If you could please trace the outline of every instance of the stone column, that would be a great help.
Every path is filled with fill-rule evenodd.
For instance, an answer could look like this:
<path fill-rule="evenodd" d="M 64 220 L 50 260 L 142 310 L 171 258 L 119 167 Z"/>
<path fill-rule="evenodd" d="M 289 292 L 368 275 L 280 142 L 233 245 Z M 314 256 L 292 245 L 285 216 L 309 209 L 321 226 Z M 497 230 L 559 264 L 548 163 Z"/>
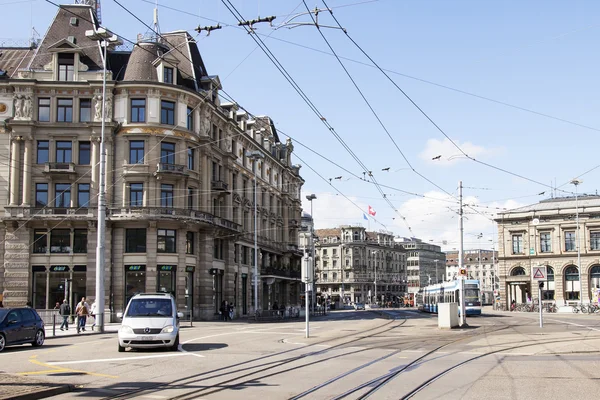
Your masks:
<path fill-rule="evenodd" d="M 23 185 L 22 206 L 29 206 L 31 198 L 31 176 L 32 154 L 32 138 L 28 137 L 25 142 L 24 153 L 23 176 Z"/>
<path fill-rule="evenodd" d="M 9 205 L 16 206 L 18 201 L 19 191 L 20 159 L 20 148 L 19 141 L 22 139 L 19 137 L 13 137 L 11 145 L 11 149 L 10 172 L 11 173 L 10 180 L 10 196 Z"/>
<path fill-rule="evenodd" d="M 210 168 L 208 158 L 206 154 L 201 154 L 201 181 L 200 204 L 200 211 L 211 212 L 211 208 L 210 179 Z"/>

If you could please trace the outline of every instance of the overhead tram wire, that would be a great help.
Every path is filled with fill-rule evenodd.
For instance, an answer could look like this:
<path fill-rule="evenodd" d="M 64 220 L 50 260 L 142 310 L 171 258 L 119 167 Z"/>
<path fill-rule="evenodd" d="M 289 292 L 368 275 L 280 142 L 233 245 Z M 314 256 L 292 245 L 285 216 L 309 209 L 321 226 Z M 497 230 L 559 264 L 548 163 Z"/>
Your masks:
<path fill-rule="evenodd" d="M 551 186 L 542 182 L 508 170 L 504 168 L 495 166 L 489 163 L 475 159 L 474 157 L 470 156 L 453 140 L 449 136 L 402 88 L 380 67 L 378 63 L 374 61 L 372 57 L 356 42 L 342 26 L 328 6 L 325 0 L 322 0 L 326 8 L 328 8 L 332 17 L 347 37 L 371 62 L 406 98 L 444 137 L 450 141 L 452 145 L 456 148 L 467 158 L 475 162 L 488 167 L 536 184 L 549 188 L 551 188 Z M 570 193 L 572 192 L 562 191 L 565 192 Z"/>
<path fill-rule="evenodd" d="M 385 194 L 379 185 L 376 179 L 369 168 L 364 164 L 329 123 L 323 115 L 283 66 L 269 48 L 264 43 L 261 38 L 255 35 L 250 35 L 255 42 L 267 56 L 294 89 L 317 116 L 346 150 L 372 179 L 383 198 L 386 199 Z M 222 2 L 225 6 L 240 23 L 244 21 L 242 16 L 229 0 L 222 0 Z M 396 209 L 387 198 L 388 203 L 393 210 L 396 211 Z M 248 33 L 252 33 L 252 31 L 245 27 Z"/>

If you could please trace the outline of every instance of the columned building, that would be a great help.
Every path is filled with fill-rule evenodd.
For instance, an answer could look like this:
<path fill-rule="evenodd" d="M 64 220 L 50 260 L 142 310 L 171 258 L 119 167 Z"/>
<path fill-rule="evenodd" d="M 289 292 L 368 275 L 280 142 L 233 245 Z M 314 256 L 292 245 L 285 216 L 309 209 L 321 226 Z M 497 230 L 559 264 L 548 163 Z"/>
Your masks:
<path fill-rule="evenodd" d="M 526 303 L 528 296 L 535 302 L 538 297 L 538 285 L 532 275 L 532 268 L 538 266 L 547 266 L 547 273 L 542 294 L 542 301 L 555 302 L 558 306 L 578 303 L 581 298 L 582 303 L 597 302 L 600 285 L 600 196 L 581 196 L 577 199 L 572 197 L 550 199 L 524 207 L 499 213 L 497 219 L 499 234 L 499 248 L 498 252 L 501 301 L 507 308 L 513 300 L 517 303 Z M 577 232 L 577 213 L 579 218 L 579 236 Z M 578 266 L 578 249 L 580 254 L 581 262 Z"/>
<path fill-rule="evenodd" d="M 220 77 L 208 74 L 194 39 L 185 30 L 162 34 L 161 40 L 140 41 L 130 52 L 108 46 L 106 96 L 102 97 L 103 61 L 101 45 L 85 36 L 86 30 L 98 29 L 94 5 L 61 5 L 43 40 L 33 48 L 2 49 L 0 83 L 0 146 L 5 162 L 0 165 L 0 292 L 5 306 L 21 306 L 30 300 L 37 309 L 51 308 L 66 297 L 73 304 L 85 295 L 92 302 L 95 296 L 97 217 L 102 106 L 106 107 L 105 130 L 107 157 L 106 195 L 107 209 L 105 283 L 105 303 L 112 314 L 123 311 L 130 297 L 139 292 L 169 292 L 175 295 L 180 311 L 189 311 L 195 318 L 214 319 L 223 300 L 235 303 L 237 314 L 248 314 L 275 301 L 285 305 L 298 305 L 300 294 L 300 259 L 298 233 L 301 210 L 300 190 L 304 182 L 292 160 L 294 147 L 290 140 L 282 144 L 270 117 L 250 117 L 234 104 L 219 101 Z M 259 305 L 254 304 L 254 231 L 258 232 Z M 247 156 L 250 151 L 259 151 L 265 157 L 255 160 Z M 256 205 L 253 180 L 257 180 Z"/>
<path fill-rule="evenodd" d="M 441 247 L 437 245 L 425 243 L 421 240 L 417 238 L 403 238 L 399 237 L 394 240 L 407 251 L 406 257 L 407 269 L 408 293 L 417 293 L 421 288 L 435 283 L 444 281 L 445 271 L 445 253 L 441 252 Z"/>
<path fill-rule="evenodd" d="M 406 291 L 406 253 L 403 247 L 394 242 L 394 237 L 391 233 L 373 232 L 367 232 L 364 227 L 356 226 L 343 226 L 339 228 L 315 230 L 317 239 L 315 252 L 317 293 L 318 296 L 330 298 L 332 302 L 360 302 L 371 303 L 394 300 L 405 295 Z"/>

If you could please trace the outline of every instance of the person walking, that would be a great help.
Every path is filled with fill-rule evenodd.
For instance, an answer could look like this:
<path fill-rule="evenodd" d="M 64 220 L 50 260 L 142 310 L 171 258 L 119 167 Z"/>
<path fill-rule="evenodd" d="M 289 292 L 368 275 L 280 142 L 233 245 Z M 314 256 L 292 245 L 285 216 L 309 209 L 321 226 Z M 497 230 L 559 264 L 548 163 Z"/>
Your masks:
<path fill-rule="evenodd" d="M 219 311 L 221 319 L 221 320 L 226 321 L 226 311 L 227 313 L 226 306 L 226 302 L 227 301 L 223 300 L 220 307 Z"/>
<path fill-rule="evenodd" d="M 70 307 L 67 301 L 67 299 L 64 299 L 62 304 L 60 306 L 59 312 L 63 319 L 60 329 L 61 331 L 66 330 L 68 330 L 68 319 L 70 315 L 71 311 Z"/>
<path fill-rule="evenodd" d="M 97 305 L 95 301 L 92 303 L 91 310 L 91 317 L 94 318 L 94 321 L 91 327 L 92 330 L 94 330 L 95 325 L 96 327 L 97 317 L 96 315 Z"/>
<path fill-rule="evenodd" d="M 85 331 L 85 327 L 87 318 L 89 314 L 90 307 L 86 301 L 85 297 L 82 297 L 81 302 L 77 304 L 77 306 L 75 312 L 76 314 L 78 319 L 77 324 L 77 332 L 79 333 L 81 329 L 81 331 Z"/>

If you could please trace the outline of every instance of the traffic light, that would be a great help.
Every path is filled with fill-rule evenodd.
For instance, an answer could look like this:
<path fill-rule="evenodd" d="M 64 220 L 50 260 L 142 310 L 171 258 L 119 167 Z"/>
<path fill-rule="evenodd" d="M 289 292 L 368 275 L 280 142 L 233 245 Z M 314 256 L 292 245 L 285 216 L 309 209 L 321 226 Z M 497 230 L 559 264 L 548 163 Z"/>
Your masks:
<path fill-rule="evenodd" d="M 545 282 L 541 281 L 539 283 L 539 288 L 542 289 L 544 288 L 544 283 Z"/>

